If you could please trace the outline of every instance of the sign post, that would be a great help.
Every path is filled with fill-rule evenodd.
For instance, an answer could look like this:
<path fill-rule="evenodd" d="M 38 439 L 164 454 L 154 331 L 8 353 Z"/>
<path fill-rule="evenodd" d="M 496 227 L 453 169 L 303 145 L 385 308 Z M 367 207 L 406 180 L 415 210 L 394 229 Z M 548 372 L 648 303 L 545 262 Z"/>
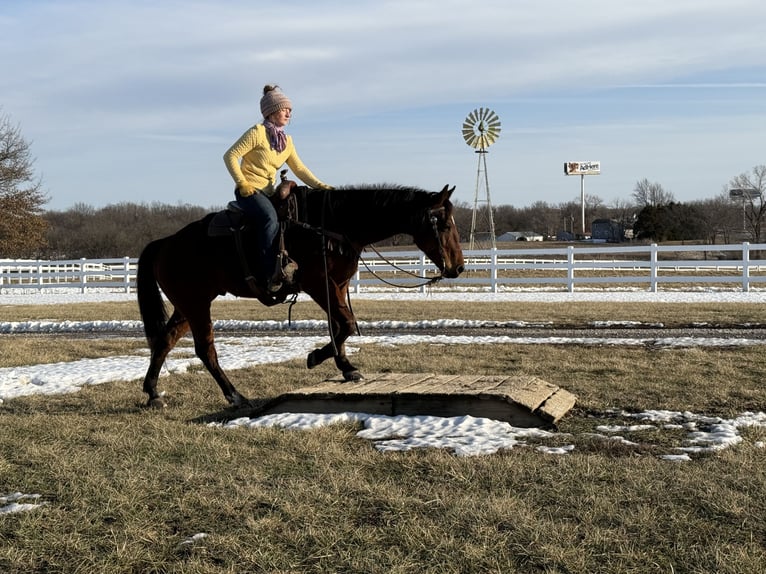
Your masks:
<path fill-rule="evenodd" d="M 735 189 L 730 189 L 729 194 L 731 200 L 741 200 L 743 212 L 742 215 L 742 226 L 743 234 L 746 230 L 746 206 L 748 202 L 753 205 L 754 200 L 762 197 L 760 189 L 750 188 L 733 188 Z"/>
<path fill-rule="evenodd" d="M 581 224 L 583 237 L 585 234 L 586 229 L 585 218 L 585 188 L 584 179 L 586 175 L 600 175 L 600 161 L 590 161 L 586 162 L 564 162 L 564 171 L 565 175 L 580 175 L 581 179 Z"/>

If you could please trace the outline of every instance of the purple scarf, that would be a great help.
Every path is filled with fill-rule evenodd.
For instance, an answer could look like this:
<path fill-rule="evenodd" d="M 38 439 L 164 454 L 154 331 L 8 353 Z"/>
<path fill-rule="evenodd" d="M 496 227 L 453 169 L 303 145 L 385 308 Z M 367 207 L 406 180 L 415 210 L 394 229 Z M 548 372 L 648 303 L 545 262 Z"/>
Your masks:
<path fill-rule="evenodd" d="M 282 127 L 277 127 L 272 121 L 267 120 L 262 123 L 266 129 L 267 135 L 272 149 L 281 153 L 286 147 L 287 136 L 284 132 Z"/>

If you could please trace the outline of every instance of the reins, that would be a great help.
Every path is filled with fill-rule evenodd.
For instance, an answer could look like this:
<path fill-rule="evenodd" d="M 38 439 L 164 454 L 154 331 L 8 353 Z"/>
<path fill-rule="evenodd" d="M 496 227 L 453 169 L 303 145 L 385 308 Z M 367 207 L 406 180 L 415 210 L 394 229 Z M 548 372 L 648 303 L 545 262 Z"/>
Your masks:
<path fill-rule="evenodd" d="M 388 280 L 380 275 L 370 267 L 360 252 L 359 258 L 368 272 L 374 277 L 380 281 L 390 286 L 404 289 L 417 288 L 434 284 L 443 279 L 443 275 L 441 274 L 432 278 L 424 280 L 423 282 L 415 284 L 398 284 Z M 379 259 L 391 266 L 394 270 L 402 272 L 412 277 L 422 279 L 421 276 L 392 262 L 381 254 L 374 245 L 369 245 L 370 249 L 378 255 Z"/>
<path fill-rule="evenodd" d="M 364 258 L 360 252 L 359 257 L 368 272 L 380 281 L 388 285 L 399 288 L 418 288 L 434 284 L 443 279 L 443 272 L 433 278 L 427 279 L 420 283 L 407 285 L 397 284 L 390 281 L 382 277 L 372 269 Z M 437 225 L 438 220 L 436 213 L 444 211 L 444 207 L 428 210 L 427 215 L 431 223 L 437 242 L 442 261 L 446 263 L 446 258 L 443 246 L 440 240 Z M 412 277 L 423 278 L 412 272 L 397 265 L 383 256 L 374 245 L 368 246 L 377 254 L 379 258 L 397 271 L 400 271 Z"/>

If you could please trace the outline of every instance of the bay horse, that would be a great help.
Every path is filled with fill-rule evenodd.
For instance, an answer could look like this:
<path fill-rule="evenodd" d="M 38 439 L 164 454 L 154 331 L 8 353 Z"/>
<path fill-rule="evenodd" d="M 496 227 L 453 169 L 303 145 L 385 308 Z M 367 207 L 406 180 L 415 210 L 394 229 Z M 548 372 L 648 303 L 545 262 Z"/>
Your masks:
<path fill-rule="evenodd" d="M 168 354 L 180 338 L 190 330 L 193 337 L 195 353 L 218 384 L 229 404 L 236 407 L 247 404 L 247 399 L 237 391 L 219 364 L 214 343 L 211 302 L 219 296 L 229 293 L 238 297 L 255 298 L 267 305 L 283 302 L 288 295 L 303 291 L 327 313 L 331 341 L 307 355 L 307 366 L 310 370 L 332 356 L 346 381 L 360 380 L 362 375 L 346 356 L 345 342 L 356 330 L 356 320 L 347 300 L 350 281 L 357 271 L 362 250 L 372 244 L 399 234 L 412 235 L 415 245 L 431 259 L 445 278 L 456 278 L 464 269 L 464 261 L 450 199 L 454 188 L 445 187 L 438 193 L 411 187 L 373 185 L 320 190 L 297 186 L 293 192 L 299 199 L 300 218 L 285 227 L 284 242 L 289 257 L 299 265 L 295 283 L 284 286 L 275 299 L 246 279 L 244 267 L 257 265 L 255 256 L 239 254 L 233 237 L 209 236 L 208 229 L 215 212 L 184 227 L 174 234 L 148 243 L 140 255 L 137 272 L 137 299 L 151 356 L 142 391 L 148 394 L 148 407 L 164 407 L 165 403 L 157 388 L 159 374 Z M 162 293 L 173 306 L 172 314 L 168 316 Z M 250 238 L 246 232 L 242 236 L 255 242 L 255 234 Z"/>

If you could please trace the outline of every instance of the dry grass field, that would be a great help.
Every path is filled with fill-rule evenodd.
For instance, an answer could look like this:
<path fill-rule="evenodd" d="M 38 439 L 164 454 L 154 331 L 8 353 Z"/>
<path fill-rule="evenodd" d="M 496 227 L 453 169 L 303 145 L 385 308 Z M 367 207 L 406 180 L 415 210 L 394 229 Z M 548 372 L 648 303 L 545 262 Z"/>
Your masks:
<path fill-rule="evenodd" d="M 472 572 L 627 573 L 631 572 L 750 573 L 765 571 L 766 541 L 766 428 L 744 428 L 740 444 L 678 464 L 658 457 L 684 441 L 683 430 L 641 431 L 629 436 L 634 445 L 594 438 L 594 427 L 619 422 L 614 411 L 677 410 L 728 418 L 766 408 L 766 363 L 763 346 L 665 348 L 535 344 L 440 345 L 418 344 L 390 346 L 363 345 L 353 359 L 363 372 L 521 373 L 539 376 L 578 395 L 578 404 L 560 423 L 551 444 L 574 444 L 568 455 L 542 454 L 531 444 L 489 456 L 461 457 L 436 449 L 380 454 L 369 441 L 358 438 L 354 424 L 305 431 L 213 428 L 205 423 L 238 414 L 226 410 L 219 390 L 206 372 L 198 370 L 161 379 L 171 405 L 162 411 L 146 410 L 139 380 L 94 386 L 73 394 L 12 399 L 0 405 L 0 496 L 16 492 L 40 495 L 41 506 L 32 511 L 0 515 L 0 573 L 229 573 L 258 572 L 461 573 Z M 754 304 L 541 304 L 487 303 L 456 304 L 358 301 L 354 306 L 360 320 L 394 319 L 405 321 L 446 318 L 539 321 L 575 326 L 599 320 L 660 322 L 669 326 L 697 323 L 766 325 L 766 310 Z M 143 346 L 143 341 L 126 338 L 3 335 L 2 367 L 112 355 Z M 301 360 L 230 372 L 237 386 L 252 398 L 266 398 L 336 375 L 332 363 L 308 372 Z M 0 307 L 0 321 L 138 319 L 134 304 Z M 249 301 L 223 301 L 213 307 L 216 318 L 285 320 L 285 307 L 267 309 Z M 296 305 L 294 319 L 323 318 L 313 304 Z"/>

